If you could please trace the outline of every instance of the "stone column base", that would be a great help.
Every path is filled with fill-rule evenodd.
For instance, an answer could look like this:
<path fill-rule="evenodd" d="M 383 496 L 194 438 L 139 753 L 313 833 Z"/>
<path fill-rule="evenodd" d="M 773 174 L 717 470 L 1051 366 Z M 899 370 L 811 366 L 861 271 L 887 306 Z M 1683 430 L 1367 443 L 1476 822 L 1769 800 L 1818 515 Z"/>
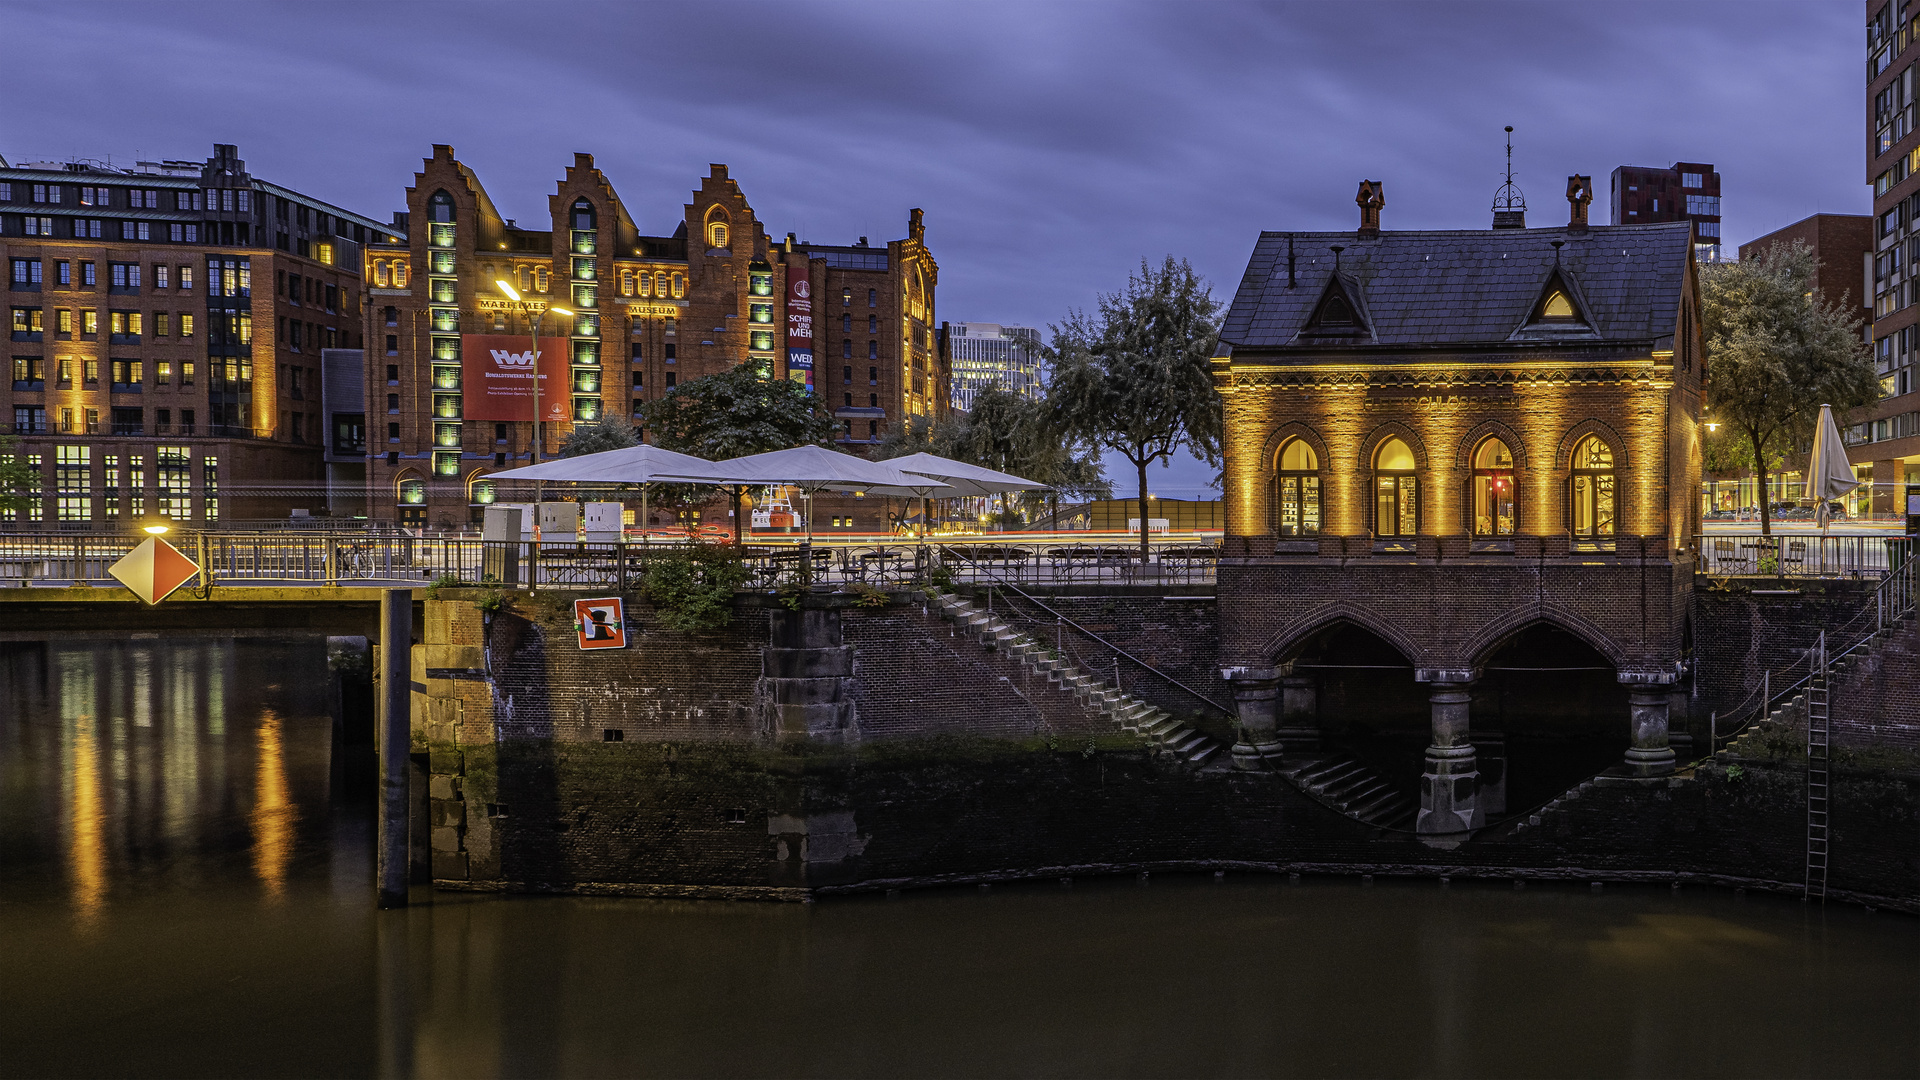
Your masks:
<path fill-rule="evenodd" d="M 1485 822 L 1478 798 L 1479 777 L 1476 765 L 1476 755 L 1471 745 L 1450 747 L 1430 746 L 1426 754 L 1426 770 L 1421 778 L 1420 805 L 1415 827 L 1417 832 L 1430 834 L 1461 832 L 1481 828 Z"/>

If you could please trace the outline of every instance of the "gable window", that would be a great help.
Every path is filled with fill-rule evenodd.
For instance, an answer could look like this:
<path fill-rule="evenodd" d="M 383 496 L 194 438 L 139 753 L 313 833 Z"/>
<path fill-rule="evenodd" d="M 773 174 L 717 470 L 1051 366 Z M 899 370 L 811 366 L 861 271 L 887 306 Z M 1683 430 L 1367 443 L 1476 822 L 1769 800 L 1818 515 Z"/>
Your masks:
<path fill-rule="evenodd" d="M 1302 439 L 1294 439 L 1283 445 L 1278 458 L 1276 501 L 1277 522 L 1276 531 L 1280 537 L 1317 537 L 1320 523 L 1320 492 L 1317 456 L 1310 445 Z"/>
<path fill-rule="evenodd" d="M 1574 451 L 1571 481 L 1571 506 L 1572 530 L 1575 537 L 1590 539 L 1612 538 L 1615 534 L 1615 490 L 1614 457 L 1610 447 L 1597 436 L 1587 436 L 1577 444 Z"/>
<path fill-rule="evenodd" d="M 1415 458 L 1408 445 L 1396 437 L 1387 440 L 1377 451 L 1374 459 L 1375 489 L 1375 535 L 1379 537 L 1410 537 L 1416 534 L 1418 523 L 1418 490 Z"/>
<path fill-rule="evenodd" d="M 454 222 L 454 203 L 451 197 L 445 190 L 435 192 L 429 202 L 429 210 L 430 222 L 449 223 Z"/>
<path fill-rule="evenodd" d="M 1572 320 L 1575 316 L 1575 312 L 1570 301 L 1564 292 L 1556 290 L 1549 294 L 1542 306 L 1540 318 L 1551 320 Z"/>
<path fill-rule="evenodd" d="M 1506 444 L 1498 438 L 1488 438 L 1476 449 L 1473 460 L 1473 536 L 1484 539 L 1509 538 L 1515 533 L 1515 486 L 1512 455 Z"/>

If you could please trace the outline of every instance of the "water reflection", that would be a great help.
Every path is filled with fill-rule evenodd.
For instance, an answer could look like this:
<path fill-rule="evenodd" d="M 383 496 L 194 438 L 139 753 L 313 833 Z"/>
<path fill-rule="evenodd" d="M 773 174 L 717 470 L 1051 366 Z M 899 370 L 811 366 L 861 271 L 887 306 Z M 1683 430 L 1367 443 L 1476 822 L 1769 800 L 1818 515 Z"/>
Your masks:
<path fill-rule="evenodd" d="M 902 1075 L 1920 1075 L 1920 920 L 1708 890 L 1529 888 L 1423 882 L 1158 877 L 912 893 L 799 906 L 439 894 L 430 906 L 376 914 L 371 880 L 372 786 L 355 787 L 332 748 L 321 643 L 177 641 L 0 646 L 0 1026 L 0 1060 L 7 1075 L 288 1074 L 423 1076 L 674 1075 L 883 1076 Z"/>

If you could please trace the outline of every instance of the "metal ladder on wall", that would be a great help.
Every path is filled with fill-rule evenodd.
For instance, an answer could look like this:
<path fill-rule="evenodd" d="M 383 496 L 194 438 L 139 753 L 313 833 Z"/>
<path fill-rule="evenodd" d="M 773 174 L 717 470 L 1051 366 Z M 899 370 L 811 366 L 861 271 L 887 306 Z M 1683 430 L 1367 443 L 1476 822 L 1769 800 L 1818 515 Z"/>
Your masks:
<path fill-rule="evenodd" d="M 1825 901 L 1829 847 L 1830 746 L 1829 701 L 1829 667 L 1824 630 L 1810 663 L 1811 671 L 1805 694 L 1806 722 L 1806 790 L 1807 830 L 1804 899 Z"/>

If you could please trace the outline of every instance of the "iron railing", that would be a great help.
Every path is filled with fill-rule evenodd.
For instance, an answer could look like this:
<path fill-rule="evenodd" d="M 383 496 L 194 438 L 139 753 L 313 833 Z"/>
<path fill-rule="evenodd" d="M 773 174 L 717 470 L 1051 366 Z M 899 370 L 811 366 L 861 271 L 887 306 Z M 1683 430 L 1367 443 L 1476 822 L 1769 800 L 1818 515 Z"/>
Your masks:
<path fill-rule="evenodd" d="M 1797 577 L 1880 577 L 1907 558 L 1912 549 L 1913 539 L 1899 535 L 1740 534 L 1710 533 L 1696 537 L 1697 567 L 1702 572 L 1719 574 Z"/>

